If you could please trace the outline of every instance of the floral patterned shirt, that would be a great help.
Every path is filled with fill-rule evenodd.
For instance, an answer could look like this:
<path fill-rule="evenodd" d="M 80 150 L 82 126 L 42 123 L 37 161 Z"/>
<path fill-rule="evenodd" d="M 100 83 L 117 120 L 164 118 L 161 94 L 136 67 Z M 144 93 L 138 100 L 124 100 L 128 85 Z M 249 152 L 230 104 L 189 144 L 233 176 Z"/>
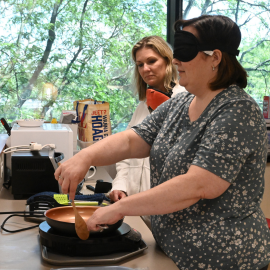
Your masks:
<path fill-rule="evenodd" d="M 267 153 L 267 136 L 265 122 L 259 107 L 251 97 L 235 84 L 218 93 L 196 121 L 190 123 L 188 109 L 194 95 L 187 92 L 180 93 L 160 106 L 140 124 L 132 129 L 151 146 L 150 158 L 151 176 L 151 187 L 154 187 L 178 175 L 186 174 L 191 164 L 201 167 L 231 183 L 228 189 L 220 196 L 214 199 L 202 199 L 193 205 L 183 210 L 163 215 L 152 216 L 152 231 L 157 242 L 167 255 L 175 262 L 179 269 L 185 270 L 198 269 L 218 270 L 223 269 L 260 269 L 270 262 L 270 235 L 266 220 L 260 206 L 264 190 L 264 177 Z"/>

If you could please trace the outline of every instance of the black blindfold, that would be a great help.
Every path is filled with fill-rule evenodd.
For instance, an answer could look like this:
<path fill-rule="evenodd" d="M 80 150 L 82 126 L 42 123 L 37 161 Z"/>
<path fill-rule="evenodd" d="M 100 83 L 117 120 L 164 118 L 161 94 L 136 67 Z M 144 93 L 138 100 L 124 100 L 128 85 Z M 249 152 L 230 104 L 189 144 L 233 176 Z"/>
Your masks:
<path fill-rule="evenodd" d="M 226 52 L 230 54 L 238 56 L 237 55 L 239 54 L 239 50 L 232 48 L 230 48 L 221 44 L 200 44 L 200 43 L 196 37 L 191 33 L 186 31 L 178 30 L 180 31 L 175 32 L 174 41 L 174 52 L 173 57 L 183 62 L 188 62 L 195 58 L 200 51 L 212 51 L 216 49 L 218 49 L 223 52 Z"/>

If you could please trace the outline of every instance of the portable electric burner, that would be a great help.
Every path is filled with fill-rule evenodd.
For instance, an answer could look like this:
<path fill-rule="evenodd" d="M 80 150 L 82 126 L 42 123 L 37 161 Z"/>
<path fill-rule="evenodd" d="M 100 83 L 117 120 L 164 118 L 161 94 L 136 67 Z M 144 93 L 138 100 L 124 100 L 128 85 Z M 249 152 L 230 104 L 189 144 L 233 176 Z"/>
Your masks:
<path fill-rule="evenodd" d="M 42 256 L 44 260 L 52 264 L 62 265 L 83 264 L 99 264 L 114 263 L 125 259 L 140 253 L 147 249 L 147 246 L 143 240 L 140 233 L 136 230 L 130 227 L 128 224 L 124 223 L 115 231 L 105 234 L 101 233 L 100 235 L 97 233 L 90 235 L 89 240 L 81 240 L 76 236 L 72 236 L 58 232 L 51 228 L 45 220 L 39 226 L 40 241 Z"/>

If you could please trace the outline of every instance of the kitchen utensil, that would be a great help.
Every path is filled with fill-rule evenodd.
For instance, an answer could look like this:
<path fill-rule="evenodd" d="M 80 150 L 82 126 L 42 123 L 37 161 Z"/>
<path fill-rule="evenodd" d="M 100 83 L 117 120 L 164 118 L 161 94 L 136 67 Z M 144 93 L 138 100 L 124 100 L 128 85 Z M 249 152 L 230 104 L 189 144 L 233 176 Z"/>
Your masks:
<path fill-rule="evenodd" d="M 59 204 L 64 205 L 68 205 L 69 203 L 68 195 L 66 194 L 54 194 L 53 197 Z"/>
<path fill-rule="evenodd" d="M 56 207 L 48 210 L 44 213 L 47 223 L 55 230 L 61 233 L 63 233 L 69 235 L 76 235 L 75 224 L 75 217 L 73 209 L 71 206 L 65 206 L 61 207 Z M 103 206 L 77 206 L 76 208 L 79 213 L 86 222 L 99 207 L 105 207 Z M 122 219 L 117 222 L 118 223 L 107 225 L 108 229 L 101 231 L 90 231 L 91 236 L 110 233 L 116 230 L 122 225 L 123 221 L 123 219 Z"/>
<path fill-rule="evenodd" d="M 81 216 L 77 210 L 75 205 L 74 201 L 72 201 L 72 205 L 75 215 L 75 229 L 77 234 L 80 239 L 85 240 L 89 238 L 89 232 L 87 228 L 86 222 L 85 221 Z"/>
<path fill-rule="evenodd" d="M 71 205 L 73 204 L 69 201 L 68 196 L 67 194 L 54 194 L 54 196 L 53 196 L 56 201 L 60 204 L 62 204 L 58 206 L 67 205 Z M 74 200 L 75 207 L 76 206 L 80 206 L 78 205 L 83 206 L 83 205 L 85 206 L 89 205 L 90 206 L 98 206 L 99 204 L 99 202 L 97 201 L 76 201 Z M 106 203 L 105 205 L 107 205 Z"/>
<path fill-rule="evenodd" d="M 6 130 L 9 136 L 11 135 L 11 131 L 10 133 L 11 129 L 10 127 L 4 118 L 1 118 L 1 122 L 2 124 Z"/>
<path fill-rule="evenodd" d="M 86 201 L 74 201 L 75 205 L 78 206 L 98 206 L 99 204 L 99 202 L 95 201 L 90 201 L 92 202 Z M 102 203 L 102 205 L 107 205 L 106 203 Z"/>

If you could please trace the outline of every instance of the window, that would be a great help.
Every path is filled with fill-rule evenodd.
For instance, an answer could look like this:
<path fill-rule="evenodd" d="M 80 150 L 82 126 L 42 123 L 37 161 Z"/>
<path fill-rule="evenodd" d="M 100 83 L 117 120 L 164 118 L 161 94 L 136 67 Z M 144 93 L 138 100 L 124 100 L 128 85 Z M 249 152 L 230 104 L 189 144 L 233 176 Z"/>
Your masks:
<path fill-rule="evenodd" d="M 229 0 L 225 1 L 217 0 L 183 0 L 183 18 L 187 19 L 199 16 L 203 14 L 215 15 L 218 14 L 228 16 L 237 23 L 241 30 L 242 36 L 242 40 L 240 46 L 240 53 L 238 57 L 238 60 L 248 73 L 248 85 L 245 89 L 257 102 L 262 110 L 263 96 L 270 95 L 270 26 L 269 28 L 270 22 L 270 0 L 263 1 L 253 0 L 246 1 L 236 0 Z"/>
<path fill-rule="evenodd" d="M 166 37 L 166 0 L 76 0 L 40 1 L 24 0 L 12 1 L 0 1 L 1 12 L 0 17 L 0 48 L 1 54 L 0 63 L 0 115 L 10 123 L 19 118 L 43 118 L 49 122 L 53 117 L 59 118 L 62 110 L 73 110 L 73 101 L 82 99 L 91 98 L 101 101 L 106 101 L 110 103 L 111 120 L 113 132 L 124 130 L 138 102 L 131 81 L 133 66 L 131 55 L 131 49 L 138 40 L 145 36 L 154 34 Z M 6 133 L 1 125 L 0 132 Z"/>

